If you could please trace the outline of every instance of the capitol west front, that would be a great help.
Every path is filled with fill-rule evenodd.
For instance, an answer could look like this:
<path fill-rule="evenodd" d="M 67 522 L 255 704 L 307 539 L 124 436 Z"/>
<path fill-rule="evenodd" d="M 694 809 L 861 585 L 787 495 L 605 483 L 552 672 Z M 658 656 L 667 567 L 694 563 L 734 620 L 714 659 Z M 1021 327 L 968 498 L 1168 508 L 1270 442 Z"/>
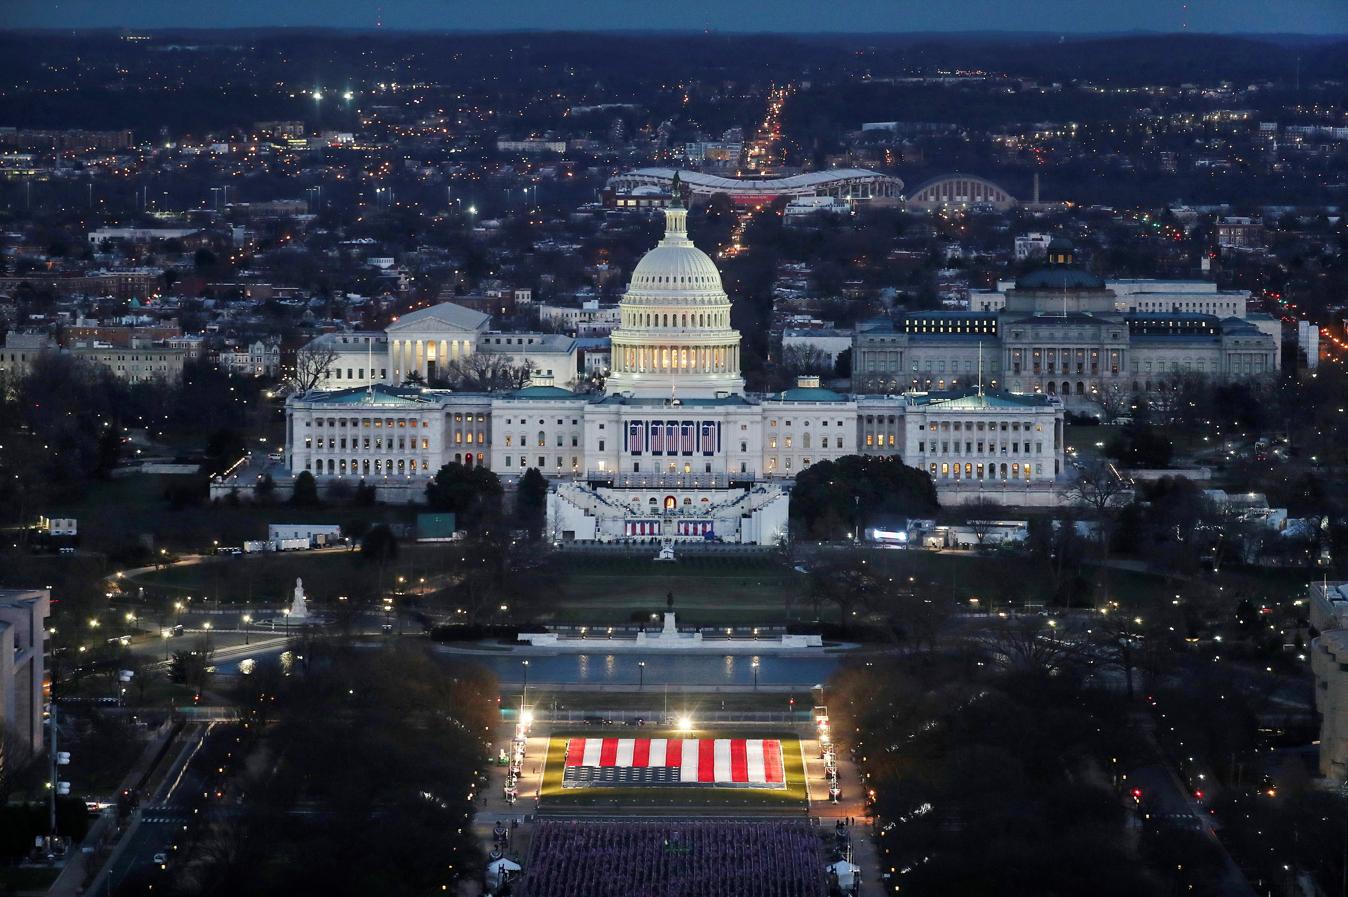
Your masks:
<path fill-rule="evenodd" d="M 791 480 L 810 465 L 851 454 L 895 455 L 933 475 L 944 503 L 986 498 L 1014 505 L 1045 505 L 1056 501 L 1055 481 L 1063 474 L 1062 405 L 1055 397 L 998 393 L 977 389 L 952 392 L 852 396 L 827 390 L 810 377 L 780 394 L 746 394 L 740 366 L 740 333 L 730 325 L 731 304 L 714 263 L 687 236 L 685 209 L 667 208 L 665 236 L 635 267 L 612 338 L 612 367 L 603 395 L 574 393 L 537 375 L 531 385 L 511 393 L 473 393 L 381 383 L 293 396 L 287 401 L 287 445 L 282 478 L 310 471 L 320 483 L 363 480 L 376 486 L 382 500 L 421 500 L 427 482 L 445 463 L 487 465 L 508 482 L 534 467 L 550 479 L 548 536 L 556 541 L 713 540 L 752 544 L 774 544 L 786 535 Z M 418 322 L 435 340 L 458 339 L 464 352 L 472 351 L 473 327 L 486 325 L 448 304 L 418 313 Z M 212 485 L 214 495 L 249 486 L 244 472 Z M 416 338 L 411 325 L 399 323 L 399 342 Z M 396 364 L 379 358 L 378 367 L 394 371 Z"/>

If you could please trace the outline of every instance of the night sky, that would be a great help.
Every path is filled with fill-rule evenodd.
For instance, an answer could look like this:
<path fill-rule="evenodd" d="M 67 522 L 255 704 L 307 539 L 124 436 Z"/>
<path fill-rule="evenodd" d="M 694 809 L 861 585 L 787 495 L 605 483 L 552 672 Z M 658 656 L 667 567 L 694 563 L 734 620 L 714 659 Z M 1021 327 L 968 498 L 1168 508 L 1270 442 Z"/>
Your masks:
<path fill-rule="evenodd" d="M 1024 30 L 1049 32 L 1162 31 L 1348 34 L 1348 0 L 1040 0 L 836 0 L 823 4 L 815 0 L 511 0 L 161 0 L 0 0 L 0 27 L 226 27 L 325 26 L 347 28 L 458 30 L 566 29 L 575 30 L 632 29 L 811 32 Z"/>

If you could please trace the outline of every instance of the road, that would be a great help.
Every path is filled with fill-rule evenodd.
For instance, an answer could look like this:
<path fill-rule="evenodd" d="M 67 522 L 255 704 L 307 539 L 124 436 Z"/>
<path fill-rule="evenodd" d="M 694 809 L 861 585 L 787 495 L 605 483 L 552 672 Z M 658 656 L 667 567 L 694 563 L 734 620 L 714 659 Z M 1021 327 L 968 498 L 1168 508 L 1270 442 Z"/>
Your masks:
<path fill-rule="evenodd" d="M 152 791 L 138 811 L 139 818 L 120 849 L 96 883 L 99 893 L 116 893 L 119 887 L 156 874 L 155 854 L 165 852 L 172 856 L 172 844 L 192 816 L 189 798 L 214 785 L 215 770 L 207 768 L 210 741 L 222 736 L 213 728 L 204 726 L 192 728 L 193 735 L 173 747 L 178 753 L 167 767 L 164 776 L 151 786 Z M 161 873 L 171 875 L 172 865 L 170 861 Z"/>

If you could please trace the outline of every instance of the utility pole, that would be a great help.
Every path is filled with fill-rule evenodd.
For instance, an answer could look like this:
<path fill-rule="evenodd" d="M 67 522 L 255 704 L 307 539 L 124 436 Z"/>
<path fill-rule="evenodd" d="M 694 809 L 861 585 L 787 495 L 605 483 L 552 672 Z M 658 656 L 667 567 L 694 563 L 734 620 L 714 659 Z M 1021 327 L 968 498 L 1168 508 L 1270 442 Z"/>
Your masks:
<path fill-rule="evenodd" d="M 49 822 L 49 836 L 54 838 L 56 834 L 56 800 L 58 788 L 57 719 L 57 706 L 53 698 L 50 707 L 50 743 L 49 747 L 50 767 Z"/>

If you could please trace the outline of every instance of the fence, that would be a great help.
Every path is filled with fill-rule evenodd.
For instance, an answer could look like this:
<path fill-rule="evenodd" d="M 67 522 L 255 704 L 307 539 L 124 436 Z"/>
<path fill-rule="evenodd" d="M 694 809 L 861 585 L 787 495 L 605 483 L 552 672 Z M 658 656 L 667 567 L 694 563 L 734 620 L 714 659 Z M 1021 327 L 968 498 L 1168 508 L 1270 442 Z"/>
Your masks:
<path fill-rule="evenodd" d="M 557 724 L 624 725 L 641 723 L 646 725 L 675 724 L 682 713 L 666 711 L 660 708 L 641 710 L 556 710 L 537 706 L 532 710 L 534 722 Z M 810 710 L 790 711 L 718 711 L 698 710 L 693 716 L 693 723 L 699 726 L 709 724 L 753 724 L 802 725 L 811 723 Z M 516 708 L 502 707 L 501 714 L 503 719 L 513 721 L 519 712 Z"/>
<path fill-rule="evenodd" d="M 561 553 L 648 557 L 652 559 L 663 543 L 660 537 L 649 537 L 647 541 L 613 542 L 583 541 L 561 541 L 554 544 L 554 549 Z M 774 553 L 777 549 L 772 545 L 760 545 L 690 541 L 679 540 L 674 546 L 676 555 L 760 557 Z"/>

